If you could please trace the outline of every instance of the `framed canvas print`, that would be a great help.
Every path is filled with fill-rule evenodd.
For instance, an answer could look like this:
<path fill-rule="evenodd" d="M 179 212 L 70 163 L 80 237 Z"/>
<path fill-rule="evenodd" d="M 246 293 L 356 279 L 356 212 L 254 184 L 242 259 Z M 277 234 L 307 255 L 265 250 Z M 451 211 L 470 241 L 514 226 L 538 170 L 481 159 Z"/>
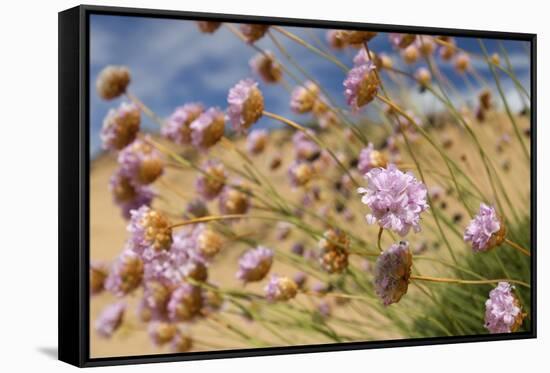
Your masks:
<path fill-rule="evenodd" d="M 59 13 L 59 359 L 78 366 L 90 366 L 529 338 L 536 337 L 535 147 L 536 125 L 536 35 L 528 34 L 137 9 L 81 6 Z"/>

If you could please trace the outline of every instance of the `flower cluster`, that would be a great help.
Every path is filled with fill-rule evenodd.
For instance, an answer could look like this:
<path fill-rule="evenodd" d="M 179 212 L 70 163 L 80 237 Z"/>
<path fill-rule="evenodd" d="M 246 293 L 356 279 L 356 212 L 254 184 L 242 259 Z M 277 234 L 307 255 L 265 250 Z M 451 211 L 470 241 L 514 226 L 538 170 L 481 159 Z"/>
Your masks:
<path fill-rule="evenodd" d="M 409 172 L 403 173 L 395 165 L 391 164 L 386 168 L 375 168 L 364 174 L 367 181 L 367 188 L 359 187 L 358 192 L 363 195 L 361 200 L 364 204 L 368 205 L 372 212 L 366 216 L 368 224 L 377 224 L 382 228 L 391 230 L 404 237 L 409 232 L 411 228 L 416 232 L 421 231 L 420 222 L 420 214 L 428 209 L 427 196 L 427 190 L 424 184 L 420 182 Z"/>
<path fill-rule="evenodd" d="M 273 250 L 260 246 L 256 248 L 246 251 L 239 260 L 239 269 L 236 276 L 240 280 L 244 282 L 253 282 L 262 280 L 267 274 L 271 268 L 273 261 Z"/>
<path fill-rule="evenodd" d="M 191 144 L 191 131 L 190 124 L 194 121 L 201 115 L 205 108 L 199 103 L 189 103 L 175 109 L 166 122 L 166 123 L 161 130 L 162 135 L 179 145 Z"/>
<path fill-rule="evenodd" d="M 258 83 L 250 79 L 240 80 L 229 92 L 228 99 L 229 107 L 227 111 L 230 120 L 235 131 L 244 132 L 251 126 L 259 120 L 262 115 L 264 104 L 262 93 L 258 88 Z"/>
<path fill-rule="evenodd" d="M 476 252 L 480 252 L 487 251 L 501 244 L 505 240 L 506 229 L 497 214 L 494 208 L 483 203 L 481 203 L 479 212 L 469 224 L 464 233 L 464 240 L 472 244 L 472 249 Z"/>
<path fill-rule="evenodd" d="M 492 333 L 506 333 L 515 332 L 521 325 L 525 316 L 521 310 L 521 306 L 518 299 L 513 292 L 513 288 L 508 282 L 499 282 L 496 288 L 490 291 L 489 298 L 485 304 L 486 309 L 485 316 L 485 327 Z"/>
<path fill-rule="evenodd" d="M 376 67 L 374 63 L 369 61 L 361 65 L 356 66 L 350 70 L 343 84 L 345 88 L 344 92 L 347 102 L 353 109 L 357 110 L 372 101 L 376 96 L 380 82 L 376 71 Z"/>

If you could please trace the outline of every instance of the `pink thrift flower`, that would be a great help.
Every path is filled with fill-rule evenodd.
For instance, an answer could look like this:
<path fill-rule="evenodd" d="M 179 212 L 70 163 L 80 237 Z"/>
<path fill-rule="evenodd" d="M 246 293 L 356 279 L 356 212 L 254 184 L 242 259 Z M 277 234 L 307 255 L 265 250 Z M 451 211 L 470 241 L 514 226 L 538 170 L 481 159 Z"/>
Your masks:
<path fill-rule="evenodd" d="M 420 217 L 421 213 L 429 208 L 426 200 L 427 196 L 427 190 L 424 184 L 419 181 L 409 172 L 405 173 L 401 171 L 394 165 L 390 164 L 387 169 L 377 168 L 371 170 L 364 176 L 368 183 L 367 188 L 359 188 L 358 193 L 363 194 L 362 201 L 364 204 L 368 205 L 372 212 L 366 216 L 368 224 L 377 224 L 382 228 L 391 230 L 397 233 L 401 236 L 405 236 L 409 232 L 411 228 L 416 232 L 421 231 L 420 222 Z"/>

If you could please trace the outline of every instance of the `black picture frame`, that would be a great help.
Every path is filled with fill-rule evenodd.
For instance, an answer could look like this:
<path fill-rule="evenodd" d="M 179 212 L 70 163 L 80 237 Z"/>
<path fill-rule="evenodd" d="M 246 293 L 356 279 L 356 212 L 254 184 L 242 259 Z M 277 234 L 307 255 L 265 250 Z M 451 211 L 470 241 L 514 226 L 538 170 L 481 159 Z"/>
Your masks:
<path fill-rule="evenodd" d="M 59 360 L 81 367 L 226 358 L 380 348 L 536 338 L 537 332 L 536 263 L 537 259 L 536 214 L 537 207 L 536 142 L 536 122 L 537 118 L 536 93 L 537 74 L 536 65 L 537 38 L 536 34 L 377 24 L 222 14 L 82 5 L 60 12 L 58 20 L 59 80 L 59 243 L 58 249 L 59 273 L 59 305 L 58 324 Z M 239 23 L 239 22 L 293 26 L 401 32 L 408 33 L 521 40 L 531 43 L 531 135 L 530 139 L 531 155 L 531 233 L 532 245 L 531 268 L 532 331 L 506 334 L 404 339 L 380 341 L 215 351 L 157 355 L 126 356 L 103 358 L 90 358 L 89 333 L 89 202 L 89 172 L 90 168 L 89 149 L 89 18 L 90 14 L 118 15 L 190 20 L 204 20 Z"/>

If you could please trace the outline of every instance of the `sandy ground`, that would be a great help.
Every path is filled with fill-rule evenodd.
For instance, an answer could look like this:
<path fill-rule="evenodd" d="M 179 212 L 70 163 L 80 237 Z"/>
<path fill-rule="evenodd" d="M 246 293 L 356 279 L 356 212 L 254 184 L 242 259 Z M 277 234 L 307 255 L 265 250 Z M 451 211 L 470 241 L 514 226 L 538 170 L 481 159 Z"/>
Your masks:
<path fill-rule="evenodd" d="M 103 154 L 93 161 L 90 178 L 91 203 L 90 252 L 92 260 L 111 261 L 118 255 L 127 237 L 126 223 L 113 203 L 108 188 L 108 181 L 117 166 L 114 156 Z M 493 114 L 489 121 L 482 125 L 477 124 L 473 126 L 476 133 L 485 140 L 484 149 L 494 161 L 499 174 L 505 182 L 505 187 L 518 205 L 525 206 L 529 196 L 529 172 L 509 124 L 509 120 L 503 115 Z M 112 295 L 105 293 L 92 298 L 90 313 L 92 322 L 90 328 L 92 357 L 120 356 L 165 353 L 168 349 L 160 349 L 152 344 L 146 332 L 146 326 L 138 320 L 135 314 L 135 306 L 140 296 L 139 292 L 130 297 L 124 327 L 110 339 L 99 338 L 93 328 L 93 322 L 103 307 L 116 300 Z M 292 151 L 288 142 L 289 132 L 281 132 L 274 135 L 266 153 L 253 157 L 255 163 L 282 195 L 291 200 L 299 201 L 300 193 L 289 187 L 286 171 L 292 157 Z M 168 167 L 166 173 L 154 186 L 163 199 L 155 199 L 154 207 L 171 214 L 172 221 L 178 221 L 186 202 L 193 197 L 195 172 Z M 484 175 L 477 151 L 466 135 L 455 127 L 447 127 L 446 134 L 454 143 L 448 151 L 449 155 L 463 166 L 476 180 L 483 191 L 489 191 L 489 185 Z M 208 321 L 200 321 L 190 326 L 191 333 L 197 340 L 193 350 L 206 350 L 251 347 L 226 333 L 224 329 Z M 218 256 L 209 271 L 209 282 L 236 289 L 241 286 L 235 278 L 238 258 L 247 247 L 240 243 L 230 243 Z M 314 248 L 315 242 L 306 240 L 294 229 L 289 238 L 282 242 L 276 240 L 272 223 L 247 220 L 234 224 L 236 232 L 258 238 L 269 247 L 289 253 L 291 243 L 303 240 L 308 248 Z M 445 182 L 436 172 L 447 174 L 447 170 L 435 151 L 425 141 L 419 141 L 414 145 L 422 165 L 426 170 L 426 178 L 429 186 Z M 359 198 L 353 198 L 346 206 L 356 215 L 355 222 L 345 224 L 348 229 L 374 245 L 377 231 L 376 227 L 366 225 L 362 216 L 368 212 L 366 206 L 359 203 Z M 226 314 L 226 318 L 256 337 L 272 341 L 273 345 L 286 345 L 258 323 L 250 323 L 237 316 Z M 368 310 L 353 304 L 335 307 L 334 316 L 347 320 L 352 325 L 368 316 Z M 210 154 L 239 169 L 243 162 L 232 150 L 218 145 Z M 327 343 L 331 341 L 319 337 L 315 338 L 284 329 L 285 336 L 295 344 Z M 383 328 L 365 327 L 373 333 L 365 333 L 359 340 L 398 338 L 402 336 Z M 283 166 L 275 172 L 268 171 L 269 160 L 277 147 L 283 158 Z M 497 153 L 495 146 L 503 130 L 509 132 L 513 140 L 502 153 Z M 271 272 L 292 276 L 297 270 L 277 260 Z M 431 216 L 425 216 L 425 237 L 435 237 L 435 225 Z M 299 295 L 293 303 L 314 307 L 319 301 L 305 295 Z M 438 271 L 430 265 L 420 265 L 417 269 L 428 276 Z M 430 248 L 428 253 L 447 259 L 448 253 L 442 248 L 437 250 Z M 450 202 L 448 207 L 449 217 L 458 212 L 463 213 L 456 203 Z M 319 172 L 319 182 L 330 181 L 331 173 Z M 450 236 L 457 251 L 465 250 L 463 243 Z M 246 288 L 252 291 L 261 292 L 265 281 Z M 335 144 L 342 144 L 343 139 L 335 135 L 326 140 Z M 510 163 L 510 171 L 505 172 L 499 164 L 505 161 Z M 521 128 L 528 128 L 528 120 L 519 117 Z M 323 196 L 322 204 L 333 201 L 330 196 Z M 210 211 L 217 214 L 217 206 L 211 204 Z M 237 141 L 236 146 L 244 150 L 243 141 Z M 359 149 L 358 145 L 349 144 L 349 149 Z M 457 223 L 461 231 L 467 222 Z M 384 243 L 389 244 L 392 238 L 385 236 Z M 411 242 L 420 242 L 419 237 L 413 236 Z M 403 159 L 404 163 L 412 165 L 411 159 Z M 350 328 L 338 327 L 343 331 Z M 444 136 L 438 132 L 435 136 Z M 355 258 L 353 264 L 359 264 Z"/>

